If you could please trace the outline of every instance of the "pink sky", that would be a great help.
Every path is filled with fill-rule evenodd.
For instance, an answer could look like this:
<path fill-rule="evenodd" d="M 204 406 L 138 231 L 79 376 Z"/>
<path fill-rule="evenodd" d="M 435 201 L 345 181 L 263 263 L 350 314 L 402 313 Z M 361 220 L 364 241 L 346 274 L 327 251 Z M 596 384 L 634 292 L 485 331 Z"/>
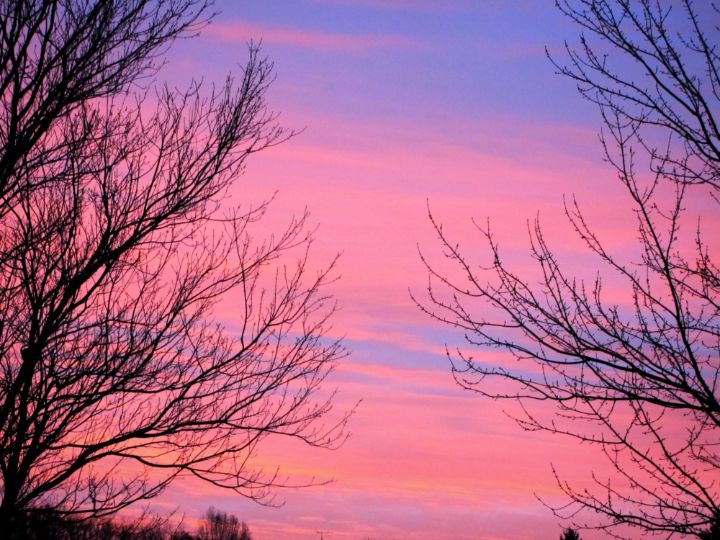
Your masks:
<path fill-rule="evenodd" d="M 502 412 L 513 404 L 488 401 L 459 389 L 452 380 L 443 344 L 460 343 L 462 336 L 427 319 L 413 304 L 407 290 L 421 291 L 427 279 L 417 249 L 438 254 L 426 207 L 481 261 L 488 255 L 472 232 L 471 218 L 490 219 L 499 241 L 517 269 L 528 269 L 526 223 L 539 215 L 550 243 L 573 268 L 593 274 L 592 260 L 569 230 L 562 208 L 562 196 L 575 194 L 612 249 L 622 253 L 633 245 L 632 218 L 612 171 L 602 162 L 597 136 L 600 120 L 592 106 L 580 99 L 569 81 L 559 79 L 544 56 L 544 45 L 555 51 L 576 32 L 548 2 L 520 2 L 304 0 L 239 3 L 219 1 L 220 16 L 199 38 L 176 45 L 163 75 L 176 82 L 191 74 L 212 82 L 244 60 L 247 40 L 263 40 L 263 51 L 275 61 L 277 77 L 269 97 L 284 126 L 305 130 L 283 145 L 255 156 L 233 194 L 235 202 L 258 201 L 278 193 L 267 219 L 257 231 L 270 231 L 307 207 L 318 229 L 313 261 L 320 267 L 340 251 L 339 280 L 331 288 L 341 308 L 334 320 L 334 334 L 345 337 L 350 353 L 328 381 L 338 388 L 340 410 L 361 401 L 350 424 L 351 438 L 337 451 L 311 450 L 283 440 L 267 440 L 257 459 L 296 478 L 334 479 L 329 485 L 279 492 L 285 506 L 271 509 L 189 479 L 176 482 L 154 505 L 162 510 L 176 508 L 192 522 L 211 504 L 248 522 L 256 540 L 291 539 L 489 539 L 558 538 L 564 525 L 536 500 L 561 501 L 549 464 L 556 464 L 565 478 L 583 486 L 592 471 L 608 473 L 607 465 L 591 450 L 559 437 L 525 433 Z M 232 311 L 219 313 L 232 330 Z M 601 533 L 587 532 L 584 540 L 605 538 Z M 487 359 L 506 361 L 500 353 L 486 353 Z"/>

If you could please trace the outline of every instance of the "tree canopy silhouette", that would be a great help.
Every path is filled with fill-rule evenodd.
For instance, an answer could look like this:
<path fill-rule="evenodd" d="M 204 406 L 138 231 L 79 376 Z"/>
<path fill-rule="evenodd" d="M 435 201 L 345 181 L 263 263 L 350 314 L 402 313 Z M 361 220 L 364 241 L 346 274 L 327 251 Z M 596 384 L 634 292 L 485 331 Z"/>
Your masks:
<path fill-rule="evenodd" d="M 259 442 L 267 436 L 286 436 L 325 448 L 343 439 L 344 414 L 325 422 L 332 405 L 330 392 L 317 393 L 328 372 L 344 352 L 341 343 L 326 337 L 334 304 L 322 291 L 332 267 L 310 272 L 308 258 L 312 236 L 305 214 L 289 220 L 286 228 L 266 237 L 253 232 L 266 210 L 267 202 L 244 201 L 237 208 L 228 205 L 228 189 L 242 174 L 247 157 L 293 135 L 278 126 L 264 99 L 273 69 L 253 45 L 245 68 L 208 92 L 193 81 L 185 92 L 153 83 L 163 55 L 175 38 L 195 34 L 208 20 L 208 5 L 202 0 L 114 0 L 109 2 L 0 0 L 0 530 L 10 533 L 22 515 L 31 510 L 78 517 L 103 516 L 160 493 L 172 480 L 184 474 L 271 503 L 272 488 L 289 482 L 275 471 L 256 469 L 251 460 Z M 213 309 L 221 298 L 233 299 L 229 329 L 216 320 Z"/>
<path fill-rule="evenodd" d="M 252 540 L 252 536 L 246 523 L 240 521 L 237 517 L 215 509 L 211 506 L 206 513 L 199 529 L 199 540 Z"/>
<path fill-rule="evenodd" d="M 560 540 L 581 540 L 581 538 L 578 532 L 571 528 L 566 528 L 560 538 Z"/>
<path fill-rule="evenodd" d="M 720 540 L 720 516 L 716 515 L 712 521 L 709 527 L 705 531 L 701 531 L 698 537 L 702 540 Z"/>
<path fill-rule="evenodd" d="M 566 45 L 566 61 L 551 58 L 560 73 L 576 81 L 581 94 L 599 106 L 604 123 L 601 140 L 606 159 L 626 192 L 629 211 L 635 220 L 637 245 L 634 256 L 613 253 L 589 224 L 575 199 L 565 201 L 569 225 L 597 260 L 598 276 L 587 282 L 572 275 L 547 243 L 538 219 L 529 226 L 532 254 L 538 273 L 526 279 L 510 268 L 488 226 L 476 227 L 489 246 L 490 263 L 478 265 L 465 249 L 451 238 L 432 214 L 430 218 L 450 267 L 441 266 L 440 260 L 422 255 L 429 272 L 428 296 L 416 299 L 421 308 L 436 319 L 463 331 L 469 348 L 447 349 L 458 384 L 486 396 L 518 400 L 522 409 L 517 421 L 528 431 L 544 430 L 569 436 L 600 448 L 615 469 L 614 479 L 594 475 L 595 489 L 576 488 L 557 477 L 570 503 L 556 512 L 580 520 L 589 509 L 593 523 L 619 533 L 628 525 L 647 531 L 702 535 L 718 514 L 720 407 L 717 388 L 720 375 L 720 276 L 715 251 L 717 222 L 720 181 L 720 133 L 717 115 L 720 107 L 717 7 L 685 0 L 668 2 L 616 0 L 571 0 L 557 2 L 560 10 L 583 29 L 579 46 Z M 505 350 L 515 359 L 498 366 L 473 353 L 473 347 Z M 539 407 L 543 401 L 555 404 L 553 413 Z M 611 275 L 614 298 L 608 296 L 607 275 Z M 624 300 L 616 301 L 618 290 L 626 291 Z"/>

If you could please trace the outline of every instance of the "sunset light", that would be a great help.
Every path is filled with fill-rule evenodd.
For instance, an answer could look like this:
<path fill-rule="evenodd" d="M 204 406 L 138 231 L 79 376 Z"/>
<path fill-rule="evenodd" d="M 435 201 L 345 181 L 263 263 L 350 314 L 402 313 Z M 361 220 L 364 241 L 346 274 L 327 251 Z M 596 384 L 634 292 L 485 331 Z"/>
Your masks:
<path fill-rule="evenodd" d="M 720 539 L 720 359 L 720 211 L 720 12 L 708 2 L 684 0 L 446 0 L 215 0 L 125 0 L 114 2 L 0 0 L 2 112 L 0 122 L 0 466 L 3 477 L 0 526 L 19 539 L 36 515 L 66 520 L 160 521 L 168 539 L 206 538 L 214 515 L 258 540 L 514 540 L 633 537 Z"/>

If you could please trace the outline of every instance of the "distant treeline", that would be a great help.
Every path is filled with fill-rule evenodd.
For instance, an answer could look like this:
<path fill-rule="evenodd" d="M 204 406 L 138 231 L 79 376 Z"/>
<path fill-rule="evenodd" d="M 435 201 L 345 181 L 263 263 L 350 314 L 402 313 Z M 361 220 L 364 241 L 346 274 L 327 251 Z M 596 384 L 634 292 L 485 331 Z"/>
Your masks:
<path fill-rule="evenodd" d="M 16 537 L 28 540 L 252 540 L 252 536 L 246 523 L 241 521 L 235 516 L 210 507 L 195 530 L 191 532 L 182 523 L 178 525 L 172 520 L 166 517 L 145 515 L 134 520 L 124 520 L 113 518 L 74 519 L 58 516 L 49 511 L 37 510 L 27 514 L 17 528 L 21 535 Z"/>

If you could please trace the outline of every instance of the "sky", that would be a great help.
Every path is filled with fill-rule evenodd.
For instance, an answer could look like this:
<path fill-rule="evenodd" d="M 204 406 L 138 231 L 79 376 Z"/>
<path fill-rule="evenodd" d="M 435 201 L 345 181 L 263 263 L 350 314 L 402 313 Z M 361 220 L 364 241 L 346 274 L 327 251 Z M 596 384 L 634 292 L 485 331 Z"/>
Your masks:
<path fill-rule="evenodd" d="M 331 292 L 339 303 L 331 335 L 343 337 L 350 354 L 339 363 L 326 385 L 339 390 L 336 405 L 340 411 L 358 407 L 349 424 L 350 438 L 338 451 L 310 449 L 289 441 L 268 439 L 260 449 L 257 462 L 277 466 L 292 477 L 332 482 L 308 489 L 278 491 L 281 508 L 271 508 L 187 478 L 177 482 L 152 504 L 155 509 L 175 510 L 190 523 L 212 505 L 247 521 L 255 539 L 509 539 L 558 538 L 564 525 L 540 501 L 562 503 L 550 464 L 577 487 L 585 484 L 591 472 L 608 472 L 607 466 L 591 449 L 549 434 L 524 433 L 508 416 L 514 404 L 487 400 L 459 388 L 453 381 L 444 346 L 462 343 L 462 335 L 429 319 L 412 303 L 410 291 L 421 295 L 428 279 L 417 250 L 440 257 L 427 209 L 478 261 L 487 260 L 487 248 L 473 231 L 472 219 L 489 221 L 503 250 L 520 271 L 529 265 L 527 223 L 539 215 L 548 240 L 562 258 L 581 269 L 592 264 L 563 215 L 563 196 L 575 196 L 612 249 L 622 250 L 633 238 L 629 213 L 613 173 L 603 161 L 597 134 L 602 122 L 595 107 L 580 97 L 572 82 L 557 75 L 544 50 L 562 56 L 563 41 L 577 42 L 577 29 L 547 0 L 283 0 L 243 1 L 218 0 L 215 20 L 197 37 L 174 44 L 161 76 L 180 85 L 191 76 L 215 83 L 246 60 L 248 41 L 262 42 L 262 52 L 274 62 L 276 78 L 267 96 L 282 125 L 300 133 L 286 143 L 253 156 L 231 195 L 241 204 L 275 197 L 265 225 L 271 230 L 307 208 L 317 229 L 312 261 L 320 267 L 341 254 Z M 508 361 L 501 353 L 482 352 L 488 360 Z M 583 539 L 603 538 L 601 533 L 587 532 Z M 232 312 L 222 313 L 231 329 Z"/>

